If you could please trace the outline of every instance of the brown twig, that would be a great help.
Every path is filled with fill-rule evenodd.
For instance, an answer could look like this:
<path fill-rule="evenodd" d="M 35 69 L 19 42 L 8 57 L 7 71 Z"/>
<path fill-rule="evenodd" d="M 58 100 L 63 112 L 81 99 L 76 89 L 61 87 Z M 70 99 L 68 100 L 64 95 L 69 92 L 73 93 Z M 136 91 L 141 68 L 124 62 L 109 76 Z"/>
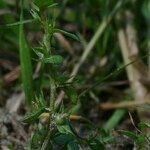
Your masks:
<path fill-rule="evenodd" d="M 147 104 L 145 105 L 150 105 L 150 100 L 145 100 L 141 101 L 129 100 L 131 101 L 126 101 L 118 103 L 114 103 L 110 102 L 100 104 L 100 106 L 99 107 L 104 110 L 116 109 L 121 108 L 129 108 L 142 105 Z"/>
<path fill-rule="evenodd" d="M 118 24 L 118 39 L 122 54 L 125 64 L 130 62 L 134 59 L 138 59 L 138 61 L 137 62 L 132 64 L 126 68 L 129 81 L 130 81 L 130 85 L 135 99 L 135 102 L 131 101 L 132 102 L 125 102 L 125 105 L 121 106 L 122 107 L 126 106 L 127 108 L 131 106 L 139 105 L 144 104 L 149 104 L 149 102 L 144 100 L 146 99 L 146 100 L 150 98 L 150 90 L 141 82 L 143 78 L 145 79 L 149 78 L 148 73 L 148 68 L 139 57 L 139 52 L 140 50 L 138 46 L 138 41 L 136 32 L 134 24 L 134 16 L 131 10 L 127 10 L 122 14 L 118 14 L 117 22 Z M 140 119 L 147 122 L 149 119 L 147 116 L 148 112 L 140 111 L 142 110 L 137 109 Z M 125 23 L 125 27 L 120 24 L 121 22 L 124 23 Z M 121 18 L 125 18 L 126 22 L 123 21 L 125 20 Z M 117 105 L 120 109 L 120 105 L 117 104 Z"/>
<path fill-rule="evenodd" d="M 4 84 L 8 84 L 19 78 L 20 74 L 20 66 L 15 67 L 11 72 L 10 72 L 4 76 L 3 81 L 4 79 Z"/>
<path fill-rule="evenodd" d="M 61 33 L 56 33 L 55 32 L 54 37 L 56 37 L 56 38 L 60 44 L 62 48 L 64 48 L 69 54 L 73 55 L 73 50 L 70 44 L 66 39 Z"/>

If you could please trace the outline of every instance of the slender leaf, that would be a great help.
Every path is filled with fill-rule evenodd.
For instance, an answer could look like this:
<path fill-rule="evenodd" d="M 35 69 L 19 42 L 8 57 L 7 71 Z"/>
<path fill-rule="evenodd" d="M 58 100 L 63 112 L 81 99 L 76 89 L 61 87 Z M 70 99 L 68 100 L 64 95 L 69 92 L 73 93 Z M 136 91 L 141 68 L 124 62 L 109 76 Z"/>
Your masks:
<path fill-rule="evenodd" d="M 34 112 L 27 115 L 21 120 L 23 123 L 32 123 L 36 120 L 37 120 L 40 115 L 45 111 L 45 108 L 43 107 L 35 111 Z"/>
<path fill-rule="evenodd" d="M 30 20 L 24 20 L 13 23 L 7 24 L 5 25 L 8 27 L 20 25 L 30 23 L 36 20 L 32 19 L 28 19 Z"/>
<path fill-rule="evenodd" d="M 137 141 L 138 136 L 133 132 L 124 130 L 119 130 L 119 133 L 126 136 L 135 141 L 136 139 Z"/>
<path fill-rule="evenodd" d="M 122 118 L 126 112 L 127 111 L 123 109 L 119 109 L 115 111 L 107 122 L 104 128 L 104 129 L 109 130 L 110 130 L 117 126 L 119 122 Z"/>
<path fill-rule="evenodd" d="M 33 96 L 33 92 L 32 75 L 32 66 L 31 61 L 30 50 L 28 46 L 27 41 L 26 41 L 23 29 L 23 24 L 20 24 L 19 29 L 19 42 L 20 56 L 21 70 L 23 86 L 27 102 L 31 107 L 31 104 Z M 20 22 L 23 22 L 23 2 L 22 0 L 21 13 L 20 18 Z"/>
<path fill-rule="evenodd" d="M 79 41 L 79 38 L 74 34 L 67 32 L 63 30 L 58 29 L 54 29 L 54 32 L 59 32 L 75 40 Z"/>

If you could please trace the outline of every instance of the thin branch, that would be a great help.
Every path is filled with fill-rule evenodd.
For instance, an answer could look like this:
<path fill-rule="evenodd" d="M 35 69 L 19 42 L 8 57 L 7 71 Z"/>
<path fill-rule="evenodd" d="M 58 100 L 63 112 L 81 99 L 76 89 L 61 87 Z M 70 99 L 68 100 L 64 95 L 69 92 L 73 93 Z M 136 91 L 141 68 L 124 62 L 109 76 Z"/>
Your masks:
<path fill-rule="evenodd" d="M 100 104 L 99 107 L 104 110 L 116 109 L 121 108 L 129 108 L 142 105 L 147 104 L 145 105 L 150 105 L 150 100 L 139 101 L 131 100 L 130 101 L 126 101 L 118 103 L 114 103 L 110 102 Z"/>

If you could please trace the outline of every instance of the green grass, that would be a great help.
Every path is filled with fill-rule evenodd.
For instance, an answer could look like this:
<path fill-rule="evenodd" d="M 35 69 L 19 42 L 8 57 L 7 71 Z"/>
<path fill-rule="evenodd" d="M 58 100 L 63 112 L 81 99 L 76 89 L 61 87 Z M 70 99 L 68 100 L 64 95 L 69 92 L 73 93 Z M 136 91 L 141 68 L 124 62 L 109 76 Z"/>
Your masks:
<path fill-rule="evenodd" d="M 29 107 L 31 107 L 34 94 L 33 91 L 33 84 L 32 75 L 33 75 L 32 71 L 32 67 L 31 58 L 30 49 L 27 43 L 24 33 L 24 27 L 22 26 L 25 26 L 21 23 L 19 26 L 19 44 L 20 60 L 21 68 L 21 72 L 23 87 L 25 94 L 26 100 Z M 23 10 L 24 12 L 23 7 L 23 1 L 21 1 L 21 7 L 20 22 L 24 21 L 23 20 L 23 13 L 24 15 Z"/>

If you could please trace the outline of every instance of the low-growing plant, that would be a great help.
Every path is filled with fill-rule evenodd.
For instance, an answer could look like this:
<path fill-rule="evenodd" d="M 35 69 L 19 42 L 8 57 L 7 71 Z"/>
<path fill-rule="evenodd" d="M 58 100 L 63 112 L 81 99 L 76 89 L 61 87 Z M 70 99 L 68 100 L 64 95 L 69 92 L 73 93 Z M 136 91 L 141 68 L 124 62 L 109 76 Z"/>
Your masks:
<path fill-rule="evenodd" d="M 44 0 L 46 1 L 35 0 L 32 4 L 31 14 L 34 20 L 39 24 L 40 24 L 43 32 L 43 39 L 39 43 L 38 47 L 33 48 L 34 53 L 36 54 L 36 58 L 33 59 L 40 64 L 40 72 L 39 78 L 45 77 L 44 71 L 47 72 L 46 77 L 48 78 L 50 95 L 48 101 L 46 101 L 42 90 L 41 83 L 38 88 L 41 93 L 33 92 L 31 58 L 23 32 L 23 23 L 29 22 L 23 20 L 23 2 L 20 18 L 20 37 L 19 35 L 20 43 L 20 55 L 22 70 L 22 78 L 24 90 L 28 101 L 28 106 L 30 107 L 30 111 L 22 120 L 23 123 L 29 123 L 27 124 L 35 123 L 36 130 L 32 135 L 28 145 L 28 149 L 46 150 L 53 149 L 60 149 L 77 150 L 84 147 L 85 148 L 95 150 L 102 150 L 106 148 L 106 144 L 117 143 L 116 138 L 109 132 L 96 126 L 88 120 L 80 116 L 73 116 L 72 113 L 74 106 L 79 105 L 79 97 L 83 95 L 88 89 L 79 95 L 74 87 L 75 82 L 74 77 L 65 76 L 61 73 L 59 69 L 63 63 L 63 57 L 57 53 L 53 46 L 53 40 L 54 34 L 58 32 L 75 40 L 79 40 L 77 36 L 73 34 L 57 28 L 55 24 L 56 17 L 54 14 L 53 9 L 58 5 L 50 1 Z M 149 141 L 148 137 L 141 132 L 135 133 L 128 131 L 121 130 L 117 131 L 118 135 L 124 135 L 132 139 L 135 144 L 139 147 L 143 147 Z M 71 121 L 73 117 L 80 122 L 84 123 L 85 128 L 88 134 L 87 136 L 83 136 L 77 132 Z M 70 100 L 71 108 L 68 109 L 65 104 L 61 100 L 60 105 L 56 105 L 56 100 L 58 95 L 58 91 L 60 91 L 63 90 Z M 116 70 L 99 82 L 101 82 L 114 75 L 132 63 L 134 63 L 136 60 Z M 119 119 L 117 119 L 115 123 L 111 124 L 108 128 L 112 128 L 117 124 Z M 140 127 L 149 127 L 149 124 L 141 124 Z M 119 111 L 123 114 L 127 111 L 123 110 Z M 98 82 L 92 86 L 93 87 L 100 83 Z M 47 11 L 51 10 L 51 16 Z"/>
<path fill-rule="evenodd" d="M 63 61 L 63 56 L 57 55 L 57 51 L 53 48 L 52 43 L 54 33 L 60 32 L 60 33 L 73 39 L 78 40 L 77 36 L 71 33 L 69 33 L 60 29 L 56 28 L 55 23 L 55 18 L 54 14 L 48 17 L 46 10 L 48 9 L 52 9 L 58 4 L 53 4 L 52 1 L 46 1 L 42 3 L 36 0 L 32 5 L 31 13 L 35 21 L 39 23 L 43 31 L 43 38 L 41 42 L 39 42 L 39 46 L 33 49 L 37 57 L 33 59 L 41 64 L 41 68 L 40 77 L 44 76 L 43 71 L 44 70 L 47 72 L 49 81 L 50 91 L 50 97 L 48 103 L 45 99 L 42 93 L 43 93 L 41 87 L 41 94 L 36 94 L 39 95 L 35 97 L 35 100 L 29 99 L 29 95 L 30 89 L 26 91 L 27 99 L 29 100 L 28 104 L 31 108 L 31 110 L 22 120 L 23 123 L 33 123 L 39 120 L 35 133 L 33 134 L 29 143 L 29 149 L 39 149 L 44 150 L 49 149 L 53 149 L 54 147 L 64 149 L 78 149 L 81 147 L 91 147 L 91 149 L 104 149 L 104 144 L 110 140 L 112 140 L 109 135 L 109 134 L 104 131 L 100 131 L 100 129 L 96 128 L 91 122 L 80 116 L 77 116 L 77 120 L 85 123 L 89 131 L 92 129 L 92 132 L 89 132 L 90 135 L 85 138 L 81 136 L 77 133 L 70 120 L 72 112 L 71 109 L 66 109 L 62 101 L 60 106 L 55 105 L 56 100 L 58 91 L 63 90 L 70 100 L 73 106 L 77 105 L 78 101 L 78 95 L 74 87 L 74 81 L 68 76 L 64 76 L 60 73 L 58 68 L 62 65 Z M 23 29 L 21 28 L 20 38 L 23 38 L 22 33 L 21 35 Z M 23 10 L 22 9 L 21 18 L 22 19 L 23 14 Z M 102 137 L 98 134 L 103 132 Z M 26 83 L 27 78 L 22 81 Z M 25 83 L 24 88 L 26 89 L 27 85 Z M 20 44 L 25 44 L 21 40 Z M 24 62 L 27 66 L 29 62 Z M 19 21 L 23 22 L 23 20 Z M 31 84 L 29 81 L 29 85 Z M 27 70 L 27 68 L 24 69 Z"/>

